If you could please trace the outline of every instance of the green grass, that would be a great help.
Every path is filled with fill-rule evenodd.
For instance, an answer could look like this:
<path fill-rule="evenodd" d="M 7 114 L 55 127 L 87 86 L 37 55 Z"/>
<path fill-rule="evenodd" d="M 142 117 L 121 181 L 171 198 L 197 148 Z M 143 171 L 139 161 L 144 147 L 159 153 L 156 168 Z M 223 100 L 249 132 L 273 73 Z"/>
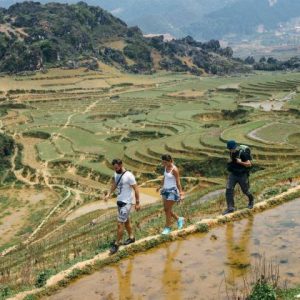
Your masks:
<path fill-rule="evenodd" d="M 300 134 L 298 133 L 290 135 L 289 134 L 288 141 L 289 143 L 297 147 L 298 148 L 300 148 Z"/>
<path fill-rule="evenodd" d="M 49 161 L 54 160 L 60 158 L 60 154 L 57 151 L 53 145 L 50 141 L 44 141 L 46 142 L 39 143 L 37 146 L 39 157 L 42 161 Z"/>
<path fill-rule="evenodd" d="M 275 143 L 285 143 L 288 141 L 288 137 L 293 134 L 300 133 L 300 126 L 295 124 L 281 123 L 273 123 L 265 127 L 264 127 L 256 132 L 256 135 L 260 138 L 267 141 Z"/>
<path fill-rule="evenodd" d="M 300 293 L 300 287 L 296 288 L 292 288 L 279 290 L 277 293 L 280 300 L 292 300 L 296 299 L 296 295 L 297 297 Z"/>

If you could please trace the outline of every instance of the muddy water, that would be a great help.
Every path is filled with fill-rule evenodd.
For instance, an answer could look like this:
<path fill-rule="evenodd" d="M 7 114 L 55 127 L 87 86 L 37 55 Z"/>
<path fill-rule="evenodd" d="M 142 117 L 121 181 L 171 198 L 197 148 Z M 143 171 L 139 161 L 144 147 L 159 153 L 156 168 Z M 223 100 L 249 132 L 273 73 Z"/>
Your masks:
<path fill-rule="evenodd" d="M 256 215 L 251 218 L 211 230 L 208 234 L 200 234 L 189 236 L 186 240 L 176 241 L 123 261 L 117 265 L 104 268 L 94 274 L 80 279 L 51 297 L 46 299 L 56 300 L 79 299 L 173 299 L 226 299 L 224 277 L 229 285 L 242 286 L 243 278 L 249 274 L 249 264 L 255 264 L 260 256 L 264 255 L 269 259 L 274 259 L 279 263 L 281 276 L 289 281 L 290 285 L 300 283 L 300 254 L 299 250 L 300 238 L 300 221 L 299 217 L 300 205 L 299 199 L 274 209 Z"/>

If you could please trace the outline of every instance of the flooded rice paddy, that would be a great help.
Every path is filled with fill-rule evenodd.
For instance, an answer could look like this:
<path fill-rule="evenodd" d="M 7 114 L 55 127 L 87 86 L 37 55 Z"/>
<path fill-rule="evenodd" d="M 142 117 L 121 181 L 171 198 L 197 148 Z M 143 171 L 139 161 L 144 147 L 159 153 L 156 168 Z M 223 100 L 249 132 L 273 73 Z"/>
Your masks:
<path fill-rule="evenodd" d="M 250 266 L 256 264 L 261 257 L 276 261 L 279 265 L 281 278 L 287 280 L 290 286 L 300 283 L 300 254 L 299 250 L 300 238 L 300 221 L 299 217 L 300 205 L 300 198 L 281 206 L 264 212 L 244 220 L 213 229 L 209 233 L 192 235 L 183 240 L 172 242 L 122 261 L 115 265 L 103 268 L 91 275 L 82 278 L 47 299 L 55 300 L 80 299 L 173 299 L 227 299 L 226 288 L 234 287 L 243 288 L 244 278 L 250 277 Z"/>

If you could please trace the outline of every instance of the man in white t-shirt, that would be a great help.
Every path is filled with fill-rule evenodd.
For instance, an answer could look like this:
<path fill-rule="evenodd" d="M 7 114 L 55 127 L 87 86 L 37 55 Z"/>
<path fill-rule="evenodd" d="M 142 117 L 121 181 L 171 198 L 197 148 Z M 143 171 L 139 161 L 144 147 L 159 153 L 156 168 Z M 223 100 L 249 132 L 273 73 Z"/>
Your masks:
<path fill-rule="evenodd" d="M 115 171 L 114 178 L 113 176 L 110 192 L 105 196 L 106 201 L 116 189 L 117 195 L 118 217 L 117 241 L 111 246 L 110 253 L 113 254 L 117 252 L 121 243 L 122 237 L 123 239 L 124 225 L 129 237 L 122 245 L 127 245 L 131 243 L 135 242 L 135 238 L 133 234 L 131 225 L 129 217 L 133 199 L 133 191 L 135 195 L 135 208 L 137 211 L 140 210 L 139 192 L 137 184 L 134 175 L 123 167 L 123 162 L 119 159 L 115 159 L 111 162 Z"/>

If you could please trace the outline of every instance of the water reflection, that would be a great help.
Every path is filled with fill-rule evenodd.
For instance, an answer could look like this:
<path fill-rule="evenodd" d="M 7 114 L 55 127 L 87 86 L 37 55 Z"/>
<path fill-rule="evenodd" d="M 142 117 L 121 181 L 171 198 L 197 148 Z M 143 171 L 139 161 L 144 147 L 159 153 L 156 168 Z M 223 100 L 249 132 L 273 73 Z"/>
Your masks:
<path fill-rule="evenodd" d="M 167 244 L 162 248 L 161 259 L 159 259 L 150 266 L 148 263 L 143 264 L 143 259 L 138 263 L 133 257 L 122 263 L 113 266 L 116 275 L 118 292 L 120 300 L 143 299 L 151 299 L 146 296 L 146 294 L 151 292 L 156 299 L 179 300 L 183 298 L 182 295 L 181 269 L 179 264 L 183 264 L 181 260 L 177 258 L 180 252 L 181 240 L 173 243 Z M 153 278 L 149 273 L 151 270 L 152 266 L 158 267 L 161 263 L 161 271 L 157 273 L 162 275 L 161 277 Z M 144 281 L 142 285 L 143 289 L 139 288 L 142 282 L 140 281 Z M 136 270 L 133 270 L 134 263 L 136 266 Z M 137 271 L 140 275 L 136 276 Z"/>
<path fill-rule="evenodd" d="M 77 300 L 122 299 L 151 299 L 159 300 L 194 299 L 199 300 L 232 299 L 232 291 L 243 296 L 244 278 L 251 283 L 250 264 L 255 265 L 263 253 L 268 260 L 275 259 L 280 263 L 280 271 L 283 279 L 288 279 L 291 284 L 299 284 L 300 272 L 300 257 L 299 253 L 300 231 L 300 222 L 298 217 L 300 209 L 300 199 L 257 215 L 248 219 L 212 229 L 210 233 L 190 236 L 183 240 L 170 243 L 120 262 L 114 266 L 104 268 L 96 273 L 78 280 L 65 289 L 50 297 L 53 300 Z M 223 285 L 225 276 L 227 285 Z"/>
<path fill-rule="evenodd" d="M 133 262 L 133 258 L 129 258 L 127 262 L 127 266 L 125 270 L 124 275 L 121 269 L 120 264 L 115 265 L 114 267 L 116 271 L 118 281 L 119 295 L 119 299 L 122 300 L 129 300 L 134 299 L 133 294 L 131 289 L 132 285 L 131 281 L 132 281 Z"/>
<path fill-rule="evenodd" d="M 228 266 L 226 273 L 225 271 L 226 280 L 227 284 L 234 286 L 236 282 L 236 279 L 242 277 L 246 275 L 251 264 L 250 248 L 253 226 L 254 217 L 253 216 L 245 221 L 243 221 L 237 226 L 233 223 L 227 224 L 225 232 L 226 242 L 227 260 L 224 265 Z M 235 231 L 238 231 L 238 237 L 235 237 Z"/>
<path fill-rule="evenodd" d="M 169 244 L 166 245 L 166 253 L 165 264 L 162 276 L 162 286 L 164 290 L 165 299 L 170 300 L 178 300 L 182 299 L 181 294 L 182 287 L 181 278 L 181 269 L 176 266 L 176 262 L 177 263 L 181 262 L 177 258 L 180 248 L 181 241 L 176 241 L 174 250 L 170 249 L 175 245 Z"/>

